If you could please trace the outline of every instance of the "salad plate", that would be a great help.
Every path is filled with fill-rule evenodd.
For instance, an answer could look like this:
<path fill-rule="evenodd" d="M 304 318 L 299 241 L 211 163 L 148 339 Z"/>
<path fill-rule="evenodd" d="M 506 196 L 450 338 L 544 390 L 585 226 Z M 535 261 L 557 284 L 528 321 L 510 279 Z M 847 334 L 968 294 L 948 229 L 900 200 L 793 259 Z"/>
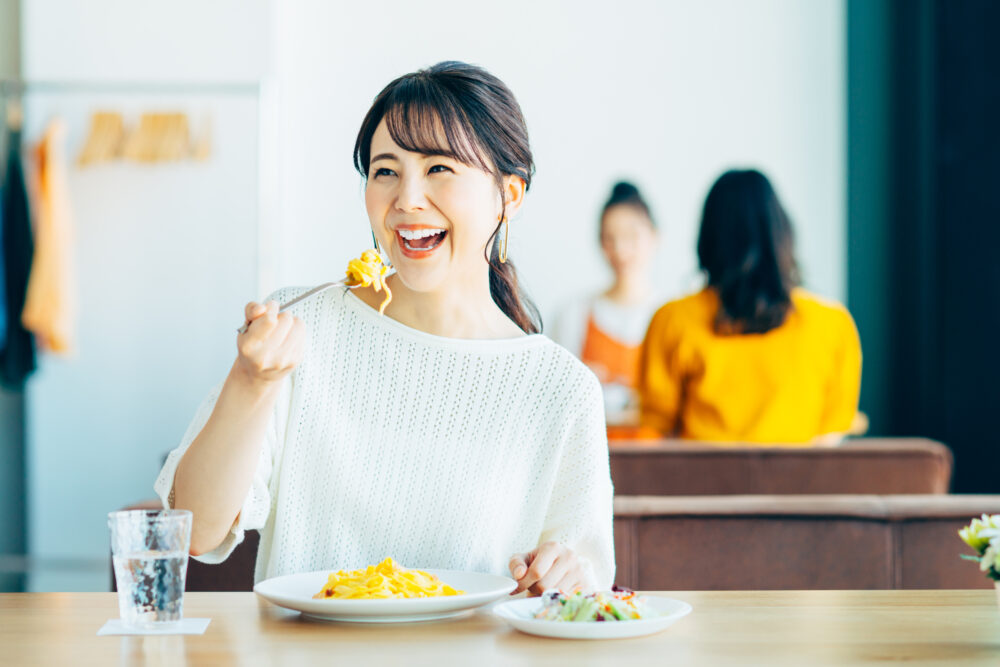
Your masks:
<path fill-rule="evenodd" d="M 433 620 L 454 616 L 497 600 L 515 589 L 517 583 L 508 577 L 465 571 L 428 569 L 424 571 L 437 576 L 445 583 L 465 592 L 461 595 L 419 598 L 358 599 L 314 599 L 313 595 L 320 591 L 326 583 L 330 574 L 327 570 L 276 577 L 262 581 L 254 586 L 254 592 L 259 596 L 279 606 L 298 611 L 306 616 L 322 620 L 377 623 L 406 622 Z"/>
<path fill-rule="evenodd" d="M 493 613 L 518 630 L 530 634 L 547 637 L 574 639 L 606 639 L 636 637 L 660 632 L 691 612 L 693 608 L 687 603 L 676 599 L 643 595 L 642 600 L 647 613 L 642 619 L 614 621 L 574 621 L 536 619 L 534 615 L 542 609 L 543 603 L 540 598 L 519 599 L 500 604 L 493 608 Z"/>

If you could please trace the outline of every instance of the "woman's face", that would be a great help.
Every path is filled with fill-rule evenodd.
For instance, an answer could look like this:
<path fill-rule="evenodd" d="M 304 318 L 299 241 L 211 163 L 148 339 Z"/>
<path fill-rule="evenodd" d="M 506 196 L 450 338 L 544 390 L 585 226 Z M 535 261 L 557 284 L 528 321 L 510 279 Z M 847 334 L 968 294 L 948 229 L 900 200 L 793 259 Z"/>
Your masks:
<path fill-rule="evenodd" d="M 477 272 L 486 272 L 485 248 L 499 221 L 501 210 L 500 194 L 494 177 L 476 166 L 468 165 L 452 158 L 407 151 L 398 146 L 392 138 L 383 119 L 377 127 L 371 142 L 371 156 L 365 193 L 366 208 L 375 235 L 406 287 L 415 291 L 430 292 L 449 285 L 461 285 Z M 523 180 L 509 176 L 506 180 L 509 217 L 518 206 L 523 196 Z M 512 178 L 521 182 L 520 195 L 510 188 Z"/>
<path fill-rule="evenodd" d="M 611 207 L 604 213 L 600 238 L 602 249 L 612 269 L 616 275 L 645 269 L 655 250 L 656 242 L 656 233 L 649 219 L 643 211 L 632 205 L 617 205 Z"/>

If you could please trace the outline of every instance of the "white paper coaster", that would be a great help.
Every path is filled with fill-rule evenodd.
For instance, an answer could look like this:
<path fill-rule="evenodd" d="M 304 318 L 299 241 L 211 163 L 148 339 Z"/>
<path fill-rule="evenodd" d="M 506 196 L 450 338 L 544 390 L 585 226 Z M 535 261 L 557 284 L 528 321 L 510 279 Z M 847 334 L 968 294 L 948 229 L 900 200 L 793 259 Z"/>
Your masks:
<path fill-rule="evenodd" d="M 100 629 L 97 633 L 98 636 L 107 635 L 170 635 L 181 634 L 200 635 L 206 631 L 211 619 L 207 618 L 184 618 L 179 622 L 163 628 L 134 628 L 126 625 L 119 619 L 110 619 Z"/>

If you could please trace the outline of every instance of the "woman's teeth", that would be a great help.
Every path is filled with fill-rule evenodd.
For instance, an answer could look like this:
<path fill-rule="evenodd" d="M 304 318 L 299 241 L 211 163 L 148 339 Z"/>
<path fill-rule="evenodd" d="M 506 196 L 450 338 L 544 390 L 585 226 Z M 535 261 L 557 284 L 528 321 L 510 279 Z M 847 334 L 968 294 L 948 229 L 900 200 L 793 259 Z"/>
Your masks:
<path fill-rule="evenodd" d="M 397 232 L 402 240 L 404 246 L 409 250 L 418 251 L 429 251 L 436 247 L 443 241 L 446 231 L 443 229 L 398 229 Z"/>
<path fill-rule="evenodd" d="M 443 233 L 445 229 L 420 229 L 416 230 L 401 229 L 397 230 L 401 237 L 407 240 L 412 240 Z"/>

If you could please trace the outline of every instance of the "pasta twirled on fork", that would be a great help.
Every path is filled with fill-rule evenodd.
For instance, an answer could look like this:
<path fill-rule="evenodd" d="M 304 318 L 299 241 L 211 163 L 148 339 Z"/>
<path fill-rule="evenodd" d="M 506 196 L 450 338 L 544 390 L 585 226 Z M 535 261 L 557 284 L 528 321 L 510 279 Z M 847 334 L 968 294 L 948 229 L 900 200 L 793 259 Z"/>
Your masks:
<path fill-rule="evenodd" d="M 374 250 L 367 250 L 362 253 L 360 258 L 350 259 L 346 272 L 347 278 L 345 282 L 348 286 L 361 286 L 365 287 L 372 286 L 377 293 L 385 289 L 385 297 L 379 308 L 379 313 L 384 314 L 385 309 L 392 299 L 392 294 L 385 280 L 388 269 L 383 262 L 379 253 Z"/>

